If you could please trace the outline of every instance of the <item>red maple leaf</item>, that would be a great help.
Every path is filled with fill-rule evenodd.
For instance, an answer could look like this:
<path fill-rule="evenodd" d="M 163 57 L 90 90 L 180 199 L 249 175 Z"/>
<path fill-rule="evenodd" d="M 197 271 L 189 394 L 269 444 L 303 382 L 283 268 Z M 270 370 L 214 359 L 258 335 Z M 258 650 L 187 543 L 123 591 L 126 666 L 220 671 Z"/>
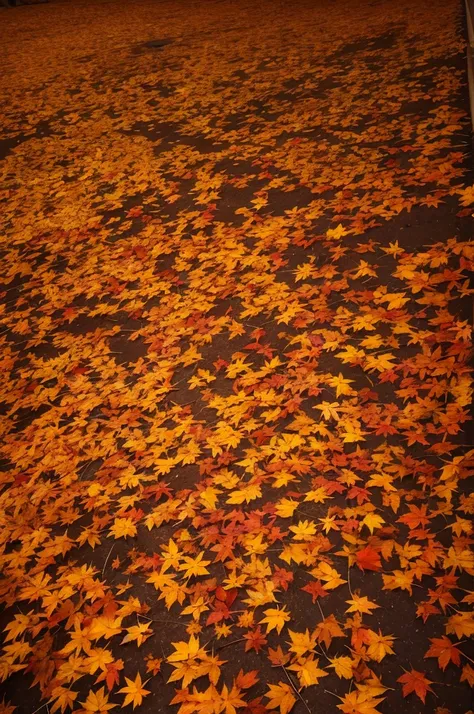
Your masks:
<path fill-rule="evenodd" d="M 246 673 L 241 669 L 235 680 L 236 686 L 240 689 L 248 689 L 259 681 L 258 674 L 258 670 L 253 670 Z"/>
<path fill-rule="evenodd" d="M 381 561 L 380 556 L 374 549 L 369 546 L 367 546 L 360 551 L 356 553 L 356 560 L 358 567 L 362 570 L 368 570 L 377 571 L 381 569 L 382 565 Z"/>
<path fill-rule="evenodd" d="M 288 590 L 289 583 L 293 581 L 294 576 L 292 572 L 287 570 L 283 568 L 276 567 L 273 574 L 272 579 L 276 586 L 281 587 L 284 591 Z"/>
<path fill-rule="evenodd" d="M 425 677 L 424 673 L 412 669 L 411 672 L 404 672 L 406 673 L 396 680 L 404 685 L 402 689 L 404 697 L 413 692 L 425 703 L 426 695 L 428 691 L 433 692 L 430 686 L 432 682 Z"/>
<path fill-rule="evenodd" d="M 300 589 L 309 593 L 312 597 L 312 602 L 315 603 L 319 597 L 324 597 L 330 594 L 325 590 L 321 582 L 318 579 L 317 581 L 313 581 L 307 584 Z"/>
<path fill-rule="evenodd" d="M 263 646 L 267 644 L 267 640 L 258 626 L 255 630 L 248 633 L 243 636 L 247 641 L 245 647 L 245 651 L 247 652 L 253 649 L 258 653 Z"/>
<path fill-rule="evenodd" d="M 439 667 L 444 670 L 450 662 L 452 662 L 459 667 L 461 660 L 461 654 L 459 649 L 451 641 L 448 637 L 443 636 L 439 638 L 430 638 L 431 643 L 432 643 L 429 649 L 425 654 L 425 658 L 434 657 L 438 658 Z"/>

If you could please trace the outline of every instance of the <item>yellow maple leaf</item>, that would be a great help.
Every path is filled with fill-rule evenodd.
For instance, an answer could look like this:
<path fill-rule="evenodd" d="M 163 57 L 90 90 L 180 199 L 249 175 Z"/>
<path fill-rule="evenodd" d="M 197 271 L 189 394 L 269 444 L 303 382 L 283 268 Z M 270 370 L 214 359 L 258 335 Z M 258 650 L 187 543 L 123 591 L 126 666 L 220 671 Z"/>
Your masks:
<path fill-rule="evenodd" d="M 149 680 L 145 680 L 142 684 L 141 676 L 138 672 L 134 681 L 126 677 L 125 678 L 127 684 L 128 685 L 117 691 L 126 695 L 122 704 L 122 708 L 129 704 L 133 704 L 133 709 L 142 704 L 143 698 L 150 694 L 150 691 L 145 689 L 144 686 Z"/>
<path fill-rule="evenodd" d="M 136 641 L 138 648 L 154 633 L 149 627 L 149 623 L 140 623 L 126 629 L 127 633 L 122 640 L 120 644 L 125 644 L 132 641 Z"/>
<path fill-rule="evenodd" d="M 109 650 L 101 648 L 92 648 L 89 652 L 89 656 L 85 659 L 84 664 L 90 674 L 94 674 L 99 669 L 103 671 L 107 671 L 107 665 L 112 663 L 115 659 Z"/>
<path fill-rule="evenodd" d="M 328 675 L 328 673 L 322 669 L 318 667 L 319 659 L 314 659 L 310 657 L 304 660 L 300 660 L 288 667 L 289 670 L 296 671 L 299 681 L 301 687 L 306 687 L 317 684 L 320 678 Z"/>
<path fill-rule="evenodd" d="M 85 711 L 89 714 L 104 714 L 116 706 L 115 704 L 108 703 L 108 696 L 105 692 L 105 687 L 101 687 L 97 692 L 90 691 L 85 702 L 81 702 Z"/>
<path fill-rule="evenodd" d="M 99 639 L 103 637 L 106 639 L 110 638 L 121 633 L 122 629 L 121 624 L 122 620 L 121 616 L 116 618 L 104 616 L 99 616 L 94 618 L 88 632 L 88 637 L 91 639 Z"/>
<path fill-rule="evenodd" d="M 340 698 L 342 703 L 336 706 L 345 714 L 382 714 L 376 708 L 383 700 L 383 698 L 374 698 L 367 692 L 353 691 Z"/>
<path fill-rule="evenodd" d="M 461 205 L 468 206 L 474 203 L 474 186 L 469 186 L 464 189 L 460 190 L 461 201 Z"/>
<path fill-rule="evenodd" d="M 209 610 L 209 608 L 206 604 L 202 595 L 191 602 L 191 604 L 183 609 L 181 615 L 192 615 L 194 620 L 198 621 L 202 613 Z"/>
<path fill-rule="evenodd" d="M 279 501 L 275 507 L 275 511 L 277 515 L 283 518 L 290 518 L 298 506 L 298 502 L 288 498 L 284 498 Z"/>
<path fill-rule="evenodd" d="M 114 523 L 110 529 L 110 533 L 117 539 L 121 537 L 125 537 L 129 536 L 133 537 L 137 534 L 137 530 L 136 526 L 130 518 L 115 518 Z"/>
<path fill-rule="evenodd" d="M 330 659 L 330 667 L 334 668 L 335 672 L 339 678 L 352 679 L 353 675 L 353 663 L 352 659 L 348 656 L 341 656 Z"/>
<path fill-rule="evenodd" d="M 381 662 L 387 654 L 394 654 L 392 647 L 395 638 L 391 635 L 385 636 L 379 632 L 378 634 L 371 630 L 367 630 L 368 647 L 367 652 L 370 658 L 378 662 Z"/>
<path fill-rule="evenodd" d="M 191 635 L 188 642 L 181 641 L 176 643 L 175 642 L 171 643 L 176 651 L 167 657 L 167 661 L 172 663 L 175 662 L 181 662 L 198 657 L 206 656 L 205 649 L 200 647 L 199 639 Z"/>
<path fill-rule="evenodd" d="M 472 613 L 468 612 L 461 612 L 463 613 L 458 613 L 448 618 L 446 629 L 446 634 L 456 634 L 457 638 L 474 636 L 474 617 Z"/>
<path fill-rule="evenodd" d="M 372 610 L 377 608 L 380 606 L 368 600 L 366 596 L 361 597 L 356 594 L 354 594 L 352 599 L 345 602 L 351 606 L 345 612 L 358 612 L 362 614 L 371 614 Z"/>
<path fill-rule="evenodd" d="M 368 371 L 378 370 L 379 372 L 383 372 L 394 368 L 394 364 L 393 361 L 397 358 L 391 353 L 384 353 L 386 354 L 367 355 L 366 360 L 366 366 Z"/>
<path fill-rule="evenodd" d="M 291 640 L 290 651 L 295 653 L 296 655 L 301 656 L 308 652 L 312 652 L 316 646 L 316 638 L 314 634 L 310 634 L 307 628 L 303 633 L 288 630 Z"/>
<path fill-rule="evenodd" d="M 221 693 L 217 695 L 218 700 L 217 704 L 219 708 L 218 711 L 224 712 L 224 714 L 236 714 L 236 709 L 246 706 L 246 702 L 240 697 L 240 689 L 234 685 L 230 690 L 224 683 Z"/>
<path fill-rule="evenodd" d="M 78 693 L 66 687 L 58 686 L 52 690 L 50 702 L 55 702 L 48 708 L 52 714 L 60 709 L 62 714 L 69 708 L 72 709 L 75 700 L 76 700 Z"/>
<path fill-rule="evenodd" d="M 207 487 L 207 488 L 200 492 L 199 498 L 204 505 L 210 510 L 216 510 L 216 504 L 218 500 L 218 496 L 221 492 L 220 490 L 211 487 Z"/>
<path fill-rule="evenodd" d="M 412 591 L 413 573 L 408 571 L 394 570 L 392 575 L 382 575 L 384 583 L 383 589 L 388 590 L 400 589 L 407 590 L 411 595 Z"/>
<path fill-rule="evenodd" d="M 184 557 L 182 562 L 179 567 L 179 571 L 185 571 L 185 577 L 189 578 L 195 576 L 210 574 L 206 566 L 210 564 L 211 561 L 203 560 L 203 553 L 201 552 L 194 558 L 188 557 Z"/>
<path fill-rule="evenodd" d="M 366 525 L 372 535 L 374 529 L 379 528 L 385 523 L 382 517 L 374 513 L 369 513 L 362 519 L 362 525 Z"/>
<path fill-rule="evenodd" d="M 243 487 L 242 488 L 232 492 L 226 502 L 229 504 L 234 504 L 239 505 L 245 502 L 248 503 L 251 501 L 261 497 L 262 494 L 260 485 L 255 483 L 251 484 L 248 484 Z"/>
<path fill-rule="evenodd" d="M 326 590 L 334 589 L 347 582 L 346 580 L 341 577 L 337 570 L 324 561 L 322 561 L 318 566 L 311 571 L 311 574 L 316 578 L 324 581 L 324 586 Z"/>
<path fill-rule="evenodd" d="M 341 410 L 341 405 L 337 402 L 333 402 L 331 403 L 327 402 L 323 402 L 320 404 L 316 405 L 316 408 L 321 410 L 323 418 L 327 421 L 333 419 L 338 422 L 339 416 L 338 409 Z"/>
<path fill-rule="evenodd" d="M 353 388 L 349 385 L 355 380 L 348 379 L 343 376 L 340 372 L 338 376 L 331 377 L 326 381 L 329 385 L 336 389 L 336 396 L 338 397 L 342 395 L 349 395 L 354 393 Z"/>
<path fill-rule="evenodd" d="M 327 500 L 331 498 L 324 487 L 318 487 L 318 488 L 307 491 L 304 500 L 306 502 L 323 503 Z"/>
<path fill-rule="evenodd" d="M 335 227 L 337 228 L 331 229 L 331 228 L 326 231 L 326 235 L 328 239 L 332 239 L 335 240 L 339 239 L 344 236 L 348 233 L 346 229 L 343 227 L 341 223 L 340 223 Z"/>
<path fill-rule="evenodd" d="M 283 607 L 282 609 L 276 608 L 270 608 L 264 611 L 264 613 L 267 616 L 261 620 L 261 624 L 266 623 L 266 631 L 267 633 L 274 629 L 276 629 L 279 635 L 285 625 L 290 619 L 290 614 Z"/>
<path fill-rule="evenodd" d="M 294 537 L 297 540 L 311 540 L 316 533 L 316 524 L 312 522 L 306 520 L 304 521 L 299 521 L 297 525 L 290 526 L 289 530 L 295 534 Z"/>
<path fill-rule="evenodd" d="M 344 634 L 333 613 L 318 624 L 313 634 L 317 638 L 318 642 L 324 642 L 327 648 L 330 646 L 331 642 L 334 637 L 343 637 Z"/>
<path fill-rule="evenodd" d="M 450 568 L 464 570 L 471 575 L 474 575 L 474 552 L 468 549 L 455 549 L 452 545 L 448 551 L 447 555 L 444 560 L 443 566 L 445 569 Z"/>
<path fill-rule="evenodd" d="M 279 709 L 281 714 L 288 714 L 291 710 L 296 702 L 296 698 L 294 695 L 293 691 L 289 685 L 281 681 L 274 685 L 268 685 L 268 692 L 266 696 L 269 700 L 266 708 L 273 709 Z"/>

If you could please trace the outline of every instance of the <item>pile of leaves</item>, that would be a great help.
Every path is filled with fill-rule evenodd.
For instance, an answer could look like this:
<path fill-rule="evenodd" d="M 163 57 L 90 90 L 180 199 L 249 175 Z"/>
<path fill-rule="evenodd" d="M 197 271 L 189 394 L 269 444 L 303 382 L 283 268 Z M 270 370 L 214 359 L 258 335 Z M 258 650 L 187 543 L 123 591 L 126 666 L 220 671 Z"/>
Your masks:
<path fill-rule="evenodd" d="M 324 712 L 381 714 L 393 711 L 466 714 L 474 681 L 472 535 L 474 451 L 470 450 L 471 346 L 469 271 L 474 260 L 467 98 L 460 2 L 456 0 L 339 1 L 133 2 L 87 0 L 34 7 L 7 16 L 1 80 L 5 137 L 0 147 L 2 456 L 0 478 L 2 641 L 0 676 L 5 683 L 1 714 L 41 711 L 103 714 L 115 708 L 182 714 L 246 714 Z M 151 44 L 166 29 L 166 42 Z"/>

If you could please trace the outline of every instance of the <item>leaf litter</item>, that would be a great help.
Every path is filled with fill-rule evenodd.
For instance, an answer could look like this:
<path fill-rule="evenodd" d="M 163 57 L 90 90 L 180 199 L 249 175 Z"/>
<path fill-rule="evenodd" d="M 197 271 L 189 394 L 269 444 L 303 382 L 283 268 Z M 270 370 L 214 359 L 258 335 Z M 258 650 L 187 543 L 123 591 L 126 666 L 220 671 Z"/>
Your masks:
<path fill-rule="evenodd" d="M 3 637 L 0 670 L 6 693 L 0 712 L 107 712 L 115 708 L 206 714 L 317 711 L 374 714 L 398 710 L 466 714 L 474 675 L 472 599 L 472 498 L 468 485 L 474 453 L 470 448 L 471 342 L 469 273 L 474 253 L 470 238 L 474 189 L 470 183 L 463 39 L 458 2 L 297 3 L 160 3 L 94 3 L 51 3 L 5 19 L 7 58 L 15 40 L 15 63 L 2 77 L 4 126 L 2 177 L 2 460 L 1 483 Z M 174 40 L 154 53 L 142 49 L 162 35 Z"/>

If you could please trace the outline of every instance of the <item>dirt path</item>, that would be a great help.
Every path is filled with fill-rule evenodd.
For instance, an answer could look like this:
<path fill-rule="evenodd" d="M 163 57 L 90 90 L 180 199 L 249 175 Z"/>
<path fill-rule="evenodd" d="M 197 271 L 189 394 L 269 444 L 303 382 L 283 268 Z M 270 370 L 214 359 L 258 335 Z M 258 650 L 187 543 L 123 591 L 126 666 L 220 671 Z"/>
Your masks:
<path fill-rule="evenodd" d="M 82 0 L 0 10 L 1 110 L 0 168 L 1 422 L 0 500 L 3 646 L 0 667 L 5 698 L 0 713 L 108 712 L 113 706 L 155 714 L 263 714 L 267 711 L 362 714 L 465 714 L 473 707 L 472 512 L 469 478 L 473 470 L 469 360 L 472 317 L 472 159 L 461 4 L 457 0 L 273 1 Z"/>

